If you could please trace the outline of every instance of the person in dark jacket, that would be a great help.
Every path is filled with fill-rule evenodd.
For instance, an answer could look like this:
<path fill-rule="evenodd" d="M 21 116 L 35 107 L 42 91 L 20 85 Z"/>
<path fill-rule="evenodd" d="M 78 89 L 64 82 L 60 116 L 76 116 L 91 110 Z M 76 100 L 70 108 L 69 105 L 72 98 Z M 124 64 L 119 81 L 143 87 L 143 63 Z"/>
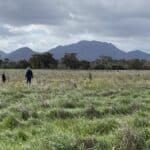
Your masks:
<path fill-rule="evenodd" d="M 33 77 L 33 73 L 31 69 L 32 68 L 27 68 L 25 76 L 26 80 L 28 84 L 32 84 L 31 83 Z"/>
<path fill-rule="evenodd" d="M 6 76 L 4 72 L 2 75 L 2 82 L 5 83 L 6 81 Z"/>

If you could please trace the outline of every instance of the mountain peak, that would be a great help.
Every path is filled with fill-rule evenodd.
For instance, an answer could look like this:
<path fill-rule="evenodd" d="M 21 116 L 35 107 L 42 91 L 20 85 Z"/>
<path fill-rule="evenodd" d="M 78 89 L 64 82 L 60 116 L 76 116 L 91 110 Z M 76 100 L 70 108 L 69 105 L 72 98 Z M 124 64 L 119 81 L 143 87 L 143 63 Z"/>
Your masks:
<path fill-rule="evenodd" d="M 129 53 L 145 53 L 143 51 L 139 50 L 135 50 L 128 52 Z"/>
<path fill-rule="evenodd" d="M 21 47 L 23 48 L 19 48 L 13 52 L 18 51 L 33 51 L 31 48 L 27 47 Z"/>
<path fill-rule="evenodd" d="M 31 58 L 31 57 L 35 52 L 31 49 L 27 47 L 24 47 L 20 48 L 8 54 L 7 57 L 9 60 L 14 61 L 25 60 L 23 59 L 28 60 Z"/>
<path fill-rule="evenodd" d="M 91 44 L 93 43 L 94 44 L 101 44 L 114 45 L 112 43 L 104 42 L 93 40 L 89 41 L 91 40 L 82 40 L 76 43 L 81 44 L 88 44 L 86 43 Z"/>

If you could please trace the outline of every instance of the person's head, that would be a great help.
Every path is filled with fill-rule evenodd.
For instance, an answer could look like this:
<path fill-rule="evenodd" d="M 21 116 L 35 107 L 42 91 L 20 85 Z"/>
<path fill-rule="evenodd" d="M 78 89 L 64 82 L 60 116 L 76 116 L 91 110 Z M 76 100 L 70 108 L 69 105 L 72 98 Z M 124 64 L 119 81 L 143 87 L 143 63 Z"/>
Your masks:
<path fill-rule="evenodd" d="M 31 67 L 27 67 L 27 70 L 31 70 Z"/>

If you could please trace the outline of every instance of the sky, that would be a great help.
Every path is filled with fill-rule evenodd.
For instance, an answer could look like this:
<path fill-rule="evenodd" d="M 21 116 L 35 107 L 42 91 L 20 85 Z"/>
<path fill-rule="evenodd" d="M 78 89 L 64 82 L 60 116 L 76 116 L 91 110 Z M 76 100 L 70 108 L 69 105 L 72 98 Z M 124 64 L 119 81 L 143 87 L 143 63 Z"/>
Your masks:
<path fill-rule="evenodd" d="M 94 40 L 107 42 L 111 42 L 119 48 L 126 51 L 135 50 L 139 49 L 150 53 L 150 1 L 148 0 L 0 0 L 0 50 L 7 52 L 10 52 L 18 48 L 23 47 L 29 47 L 37 51 L 41 52 L 46 51 L 50 49 L 59 45 L 64 45 L 76 42 L 82 40 Z"/>

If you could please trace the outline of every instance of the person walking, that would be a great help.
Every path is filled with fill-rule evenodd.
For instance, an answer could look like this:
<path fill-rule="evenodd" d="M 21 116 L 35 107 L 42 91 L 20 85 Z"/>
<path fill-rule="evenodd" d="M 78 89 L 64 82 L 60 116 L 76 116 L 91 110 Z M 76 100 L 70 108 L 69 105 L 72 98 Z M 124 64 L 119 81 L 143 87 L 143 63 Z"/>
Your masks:
<path fill-rule="evenodd" d="M 31 84 L 33 76 L 33 72 L 32 72 L 31 68 L 28 67 L 25 74 L 25 77 L 28 84 Z"/>

